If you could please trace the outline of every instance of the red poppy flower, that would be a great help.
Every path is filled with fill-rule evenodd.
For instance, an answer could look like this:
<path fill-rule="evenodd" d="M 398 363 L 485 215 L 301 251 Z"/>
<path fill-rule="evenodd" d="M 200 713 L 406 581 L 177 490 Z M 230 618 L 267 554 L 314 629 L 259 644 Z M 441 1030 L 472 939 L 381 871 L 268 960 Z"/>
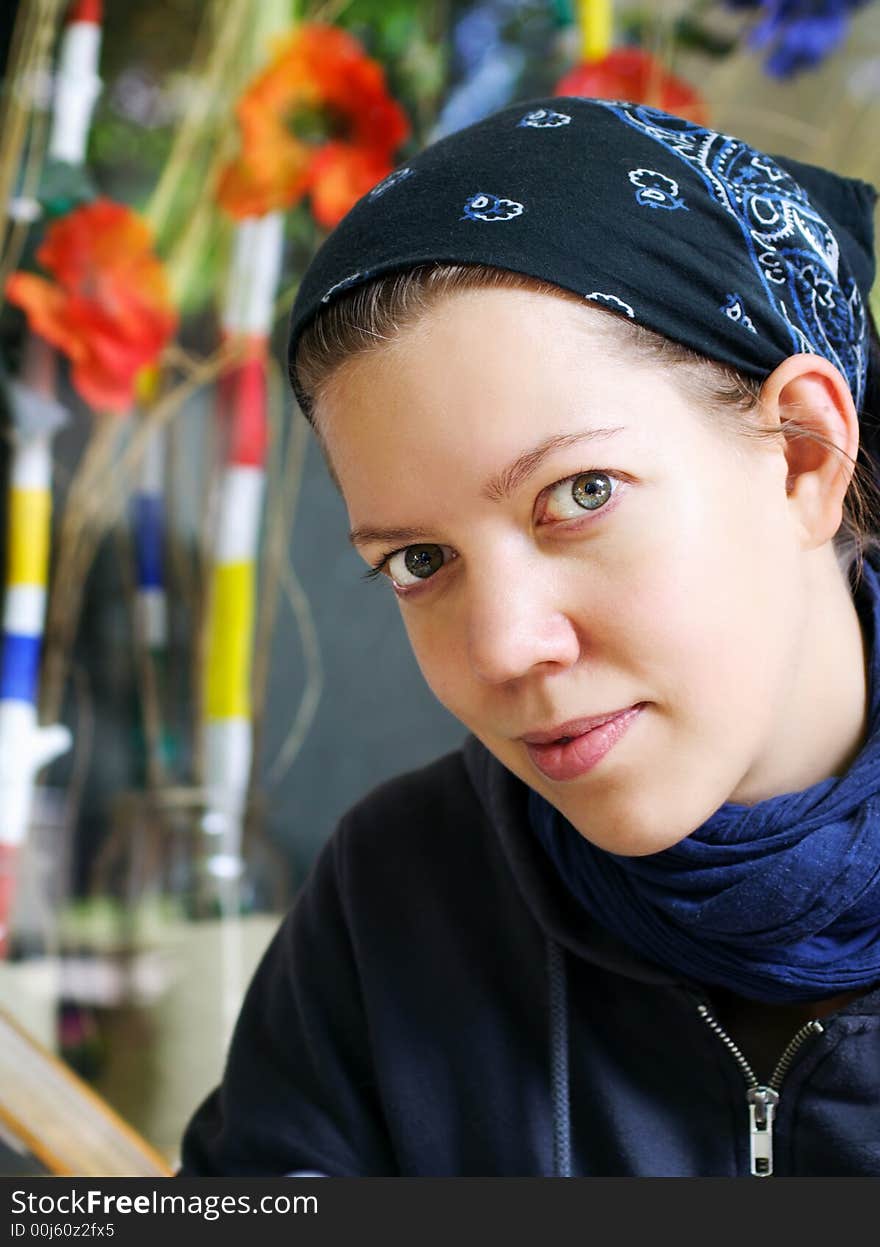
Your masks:
<path fill-rule="evenodd" d="M 71 380 L 78 393 L 95 409 L 125 412 L 132 405 L 136 375 L 146 365 L 154 362 L 175 331 L 177 321 L 164 268 L 152 252 L 150 230 L 144 221 L 129 208 L 103 198 L 78 208 L 50 225 L 36 254 L 37 262 L 55 278 L 54 283 L 31 273 L 15 272 L 6 283 L 6 297 L 25 311 L 31 330 L 60 349 L 72 361 Z"/>
<path fill-rule="evenodd" d="M 223 170 L 218 189 L 219 202 L 233 217 L 257 216 L 294 205 L 309 193 L 314 216 L 323 227 L 332 228 L 357 200 L 394 168 L 393 152 L 409 135 L 409 124 L 400 106 L 388 95 L 383 68 L 366 55 L 358 40 L 343 30 L 316 22 L 301 26 L 280 44 L 273 60 L 239 100 L 236 111 L 241 134 L 241 155 Z"/>
<path fill-rule="evenodd" d="M 635 47 L 619 47 L 602 58 L 578 65 L 559 80 L 553 94 L 605 99 L 625 100 L 634 103 L 644 103 L 703 125 L 708 124 L 708 109 L 698 92 L 685 81 L 668 72 L 659 61 L 643 49 Z"/>

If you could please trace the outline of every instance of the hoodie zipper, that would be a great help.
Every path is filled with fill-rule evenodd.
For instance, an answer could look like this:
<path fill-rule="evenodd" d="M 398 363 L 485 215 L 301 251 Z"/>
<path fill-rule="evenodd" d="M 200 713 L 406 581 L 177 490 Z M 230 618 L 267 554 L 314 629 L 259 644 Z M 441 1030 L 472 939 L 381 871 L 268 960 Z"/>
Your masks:
<path fill-rule="evenodd" d="M 724 1044 L 739 1065 L 747 1084 L 746 1098 L 749 1115 L 750 1145 L 750 1175 L 760 1177 L 770 1177 L 773 1172 L 773 1126 L 782 1083 L 800 1047 L 810 1036 L 824 1033 L 824 1027 L 817 1019 L 810 1020 L 796 1032 L 778 1060 L 768 1083 L 761 1084 L 743 1053 L 714 1017 L 706 1004 L 700 1002 L 698 1009 L 699 1015 Z"/>

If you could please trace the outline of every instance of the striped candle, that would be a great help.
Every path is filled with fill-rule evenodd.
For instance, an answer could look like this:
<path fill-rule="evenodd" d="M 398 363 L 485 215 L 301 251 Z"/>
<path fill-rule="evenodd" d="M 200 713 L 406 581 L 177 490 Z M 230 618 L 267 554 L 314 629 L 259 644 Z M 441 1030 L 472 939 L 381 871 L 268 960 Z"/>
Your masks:
<path fill-rule="evenodd" d="M 213 557 L 205 680 L 205 782 L 208 806 L 203 826 L 217 841 L 208 865 L 217 877 L 234 878 L 240 874 L 243 820 L 252 764 L 251 679 L 258 553 L 264 491 L 267 436 L 266 359 L 282 256 L 283 218 L 279 212 L 241 221 L 236 228 L 223 326 L 224 336 L 240 357 L 225 373 L 218 390 L 218 414 L 224 429 L 225 459 L 220 491 L 219 524 Z"/>
<path fill-rule="evenodd" d="M 132 497 L 131 510 L 135 581 L 135 642 L 141 679 L 142 709 L 147 783 L 154 788 L 166 782 L 170 760 L 170 740 L 163 715 L 166 700 L 168 660 L 168 601 L 164 552 L 166 521 L 165 477 L 167 436 L 164 424 L 151 429 L 138 470 L 137 483 Z M 144 421 L 158 388 L 159 369 L 152 365 L 142 370 L 137 383 L 138 408 Z"/>
<path fill-rule="evenodd" d="M 6 576 L 2 650 L 0 657 L 0 957 L 7 952 L 18 851 L 27 834 L 36 777 L 41 769 L 71 745 L 70 732 L 63 726 L 38 727 L 37 700 L 40 655 L 45 624 L 51 517 L 52 435 L 67 417 L 55 400 L 55 355 L 52 347 L 33 335 L 25 341 L 23 380 L 13 387 L 13 417 L 17 435 L 11 453 Z M 53 89 L 52 117 L 47 151 L 49 158 L 76 166 L 83 165 L 92 113 L 101 86 L 98 72 L 101 38 L 102 6 L 100 0 L 74 0 L 68 11 L 59 45 Z"/>
<path fill-rule="evenodd" d="M 154 653 L 165 652 L 167 645 L 167 596 L 163 572 L 164 512 L 165 429 L 157 429 L 152 434 L 146 447 L 133 500 L 133 518 L 136 572 L 136 598 L 140 638 L 147 649 Z"/>
<path fill-rule="evenodd" d="M 94 106 L 101 89 L 101 82 L 98 72 L 101 38 L 102 5 L 100 0 L 74 0 L 67 12 L 64 29 L 60 38 L 54 83 L 52 118 L 47 151 L 49 158 L 80 166 L 84 161 L 88 135 Z"/>
<path fill-rule="evenodd" d="M 11 457 L 2 649 L 0 653 L 0 956 L 6 953 L 14 889 L 17 854 L 27 835 L 36 776 L 42 767 L 70 746 L 70 734 L 65 727 L 37 727 L 38 676 L 46 607 L 51 517 L 52 435 L 65 416 L 53 399 L 55 357 L 52 348 L 39 338 L 31 338 L 27 344 L 23 382 L 13 387 L 12 394 L 18 437 Z"/>
<path fill-rule="evenodd" d="M 167 596 L 164 578 L 163 555 L 165 520 L 164 482 L 167 438 L 164 425 L 152 430 L 142 458 L 132 504 L 136 574 L 136 604 L 139 640 L 153 654 L 165 652 L 168 640 Z M 155 365 L 142 369 L 137 382 L 137 396 L 139 404 L 146 407 L 155 399 L 159 383 L 159 373 Z"/>

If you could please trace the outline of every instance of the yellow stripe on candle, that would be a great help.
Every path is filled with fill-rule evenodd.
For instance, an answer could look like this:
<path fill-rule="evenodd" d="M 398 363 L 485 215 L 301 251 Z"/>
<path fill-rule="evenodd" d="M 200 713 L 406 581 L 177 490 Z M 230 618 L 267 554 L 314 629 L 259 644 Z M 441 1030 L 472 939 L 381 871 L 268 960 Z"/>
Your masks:
<path fill-rule="evenodd" d="M 598 60 L 606 56 L 611 51 L 613 27 L 613 0 L 578 0 L 577 10 L 581 34 L 581 56 L 584 61 Z"/>
<path fill-rule="evenodd" d="M 33 585 L 44 586 L 47 581 L 50 537 L 51 493 L 44 489 L 21 489 L 13 488 L 10 492 L 10 508 L 9 561 L 7 575 L 7 585 Z"/>
<path fill-rule="evenodd" d="M 251 657 L 254 617 L 254 597 L 255 569 L 251 561 L 219 565 L 214 569 L 206 669 L 205 709 L 208 719 L 250 717 L 250 687 Z"/>

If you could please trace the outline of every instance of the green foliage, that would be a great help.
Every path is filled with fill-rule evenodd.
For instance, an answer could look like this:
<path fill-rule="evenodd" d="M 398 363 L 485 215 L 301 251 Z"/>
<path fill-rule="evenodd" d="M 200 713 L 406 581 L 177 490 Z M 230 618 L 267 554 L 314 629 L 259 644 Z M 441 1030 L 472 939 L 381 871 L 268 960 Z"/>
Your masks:
<path fill-rule="evenodd" d="M 89 149 L 89 162 L 94 178 L 102 193 L 136 207 L 144 202 L 155 185 L 163 164 L 170 152 L 173 139 L 173 128 L 170 124 L 162 127 L 148 128 L 118 114 L 111 105 L 105 104 L 96 114 L 90 134 Z"/>

